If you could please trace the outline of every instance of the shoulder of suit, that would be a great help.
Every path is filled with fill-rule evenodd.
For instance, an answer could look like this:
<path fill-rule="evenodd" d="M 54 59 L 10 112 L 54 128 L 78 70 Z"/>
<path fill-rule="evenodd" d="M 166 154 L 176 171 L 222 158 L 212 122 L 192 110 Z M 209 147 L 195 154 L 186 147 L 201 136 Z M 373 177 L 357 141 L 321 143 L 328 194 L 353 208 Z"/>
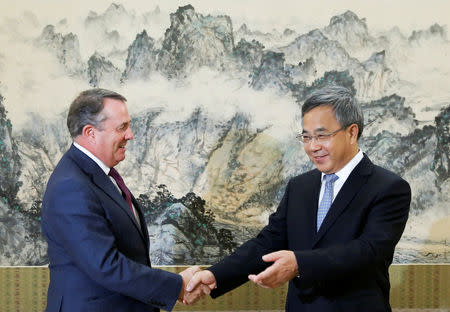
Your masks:
<path fill-rule="evenodd" d="M 374 164 L 373 166 L 373 170 L 374 174 L 383 175 L 387 177 L 394 178 L 392 179 L 398 178 L 396 179 L 401 178 L 399 175 L 390 170 L 380 166 Z"/>
<path fill-rule="evenodd" d="M 61 168 L 66 169 L 64 168 L 68 167 L 76 166 L 76 163 L 72 157 L 67 151 L 61 158 L 55 168 L 55 171 Z"/>
<path fill-rule="evenodd" d="M 291 178 L 289 181 L 289 183 L 293 183 L 294 184 L 303 182 L 305 180 L 309 180 L 317 178 L 320 178 L 321 174 L 321 173 L 319 170 L 315 169 L 312 170 L 311 170 L 296 176 Z"/>
<path fill-rule="evenodd" d="M 68 150 L 62 157 L 59 161 L 52 173 L 50 180 L 55 180 L 68 179 L 84 181 L 86 177 L 86 175 L 75 160 Z"/>
<path fill-rule="evenodd" d="M 399 175 L 390 170 L 380 166 L 374 164 L 373 169 L 373 175 L 387 182 L 391 181 L 393 182 L 397 181 L 401 181 L 409 184 L 408 182 Z"/>

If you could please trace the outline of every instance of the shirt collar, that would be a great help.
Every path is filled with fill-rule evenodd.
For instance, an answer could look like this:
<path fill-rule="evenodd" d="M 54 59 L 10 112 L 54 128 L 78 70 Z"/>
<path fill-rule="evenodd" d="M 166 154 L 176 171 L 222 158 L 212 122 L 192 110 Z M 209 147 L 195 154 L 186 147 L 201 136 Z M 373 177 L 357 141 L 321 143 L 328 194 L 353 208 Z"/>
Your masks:
<path fill-rule="evenodd" d="M 339 177 L 340 181 L 345 181 L 351 173 L 353 170 L 363 158 L 363 153 L 360 149 L 356 155 L 340 170 L 334 173 Z M 322 182 L 323 180 L 325 175 L 326 174 L 322 173 Z"/>
<path fill-rule="evenodd" d="M 107 175 L 109 174 L 110 168 L 107 166 L 99 159 L 95 156 L 89 151 L 85 148 L 79 144 L 75 142 L 73 142 L 74 146 L 79 149 L 79 150 L 85 154 L 95 162 L 105 173 Z"/>

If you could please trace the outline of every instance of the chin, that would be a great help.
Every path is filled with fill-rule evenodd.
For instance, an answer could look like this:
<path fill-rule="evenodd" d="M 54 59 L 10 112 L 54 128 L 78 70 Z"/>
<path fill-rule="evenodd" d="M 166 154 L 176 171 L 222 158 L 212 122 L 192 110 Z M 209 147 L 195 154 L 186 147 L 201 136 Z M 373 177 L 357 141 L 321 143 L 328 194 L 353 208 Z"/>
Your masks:
<path fill-rule="evenodd" d="M 315 164 L 317 169 L 322 172 L 322 173 L 327 174 L 331 172 L 331 168 L 325 167 L 327 166 Z"/>
<path fill-rule="evenodd" d="M 314 161 L 313 163 L 318 170 L 323 171 L 327 169 L 327 168 L 326 164 L 325 164 L 321 162 L 316 162 Z"/>

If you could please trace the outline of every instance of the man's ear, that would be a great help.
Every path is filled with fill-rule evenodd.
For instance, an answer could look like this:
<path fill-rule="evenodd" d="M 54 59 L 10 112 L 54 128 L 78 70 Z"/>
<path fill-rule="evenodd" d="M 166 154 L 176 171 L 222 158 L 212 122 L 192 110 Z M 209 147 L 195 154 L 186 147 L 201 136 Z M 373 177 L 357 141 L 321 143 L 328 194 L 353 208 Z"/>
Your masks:
<path fill-rule="evenodd" d="M 352 144 L 357 144 L 358 138 L 359 128 L 357 124 L 354 124 L 350 125 L 348 130 L 350 135 L 350 139 Z"/>
<path fill-rule="evenodd" d="M 84 126 L 82 130 L 81 136 L 85 139 L 89 141 L 91 141 L 95 140 L 95 127 L 89 124 L 88 124 Z"/>

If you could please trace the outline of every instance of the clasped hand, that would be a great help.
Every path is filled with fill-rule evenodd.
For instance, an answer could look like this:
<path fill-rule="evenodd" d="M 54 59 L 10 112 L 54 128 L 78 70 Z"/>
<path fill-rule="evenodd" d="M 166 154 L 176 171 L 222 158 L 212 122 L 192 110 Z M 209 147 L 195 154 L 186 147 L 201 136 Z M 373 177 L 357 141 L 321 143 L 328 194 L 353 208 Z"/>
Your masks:
<path fill-rule="evenodd" d="M 287 250 L 283 250 L 271 253 L 270 253 L 263 256 L 263 261 L 268 262 L 274 262 L 268 268 L 256 275 L 251 273 L 248 277 L 251 281 L 265 288 L 274 288 L 280 286 L 298 275 L 298 265 L 294 252 Z M 180 273 L 183 278 L 183 288 L 180 294 L 179 302 L 180 300 L 186 305 L 192 304 L 205 295 L 209 295 L 211 291 L 217 286 L 215 277 L 211 271 L 207 270 L 201 271 L 199 267 L 193 266 Z"/>
<path fill-rule="evenodd" d="M 216 288 L 216 281 L 214 276 L 211 272 L 207 270 L 201 271 L 199 267 L 195 266 L 187 269 L 180 273 L 183 279 L 183 287 L 180 293 L 178 300 L 186 305 L 192 304 L 205 295 L 209 295 L 212 289 Z"/>

